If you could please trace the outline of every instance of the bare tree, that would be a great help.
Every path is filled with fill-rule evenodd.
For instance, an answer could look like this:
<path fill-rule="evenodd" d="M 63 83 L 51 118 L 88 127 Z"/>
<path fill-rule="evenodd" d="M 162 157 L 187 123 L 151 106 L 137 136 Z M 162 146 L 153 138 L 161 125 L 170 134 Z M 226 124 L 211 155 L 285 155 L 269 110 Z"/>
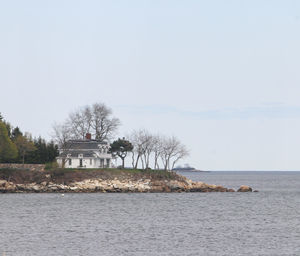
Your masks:
<path fill-rule="evenodd" d="M 97 103 L 92 105 L 91 111 L 92 115 L 91 124 L 91 128 L 93 128 L 96 139 L 101 140 L 109 140 L 117 129 L 119 127 L 120 123 L 119 119 L 110 117 L 112 114 L 112 110 L 104 105 L 105 104 L 99 104 Z"/>
<path fill-rule="evenodd" d="M 112 117 L 112 110 L 104 104 L 100 103 L 96 103 L 91 106 L 86 106 L 81 108 L 76 111 L 71 113 L 68 118 L 67 123 L 74 137 L 78 139 L 84 139 L 86 133 L 90 133 L 98 140 L 104 141 L 105 140 L 110 140 L 118 128 L 120 124 L 119 119 Z"/>
<path fill-rule="evenodd" d="M 87 133 L 90 133 L 92 116 L 90 108 L 88 106 L 81 108 L 78 110 L 69 114 L 69 117 L 67 121 L 67 125 L 70 127 L 70 131 L 72 131 L 74 137 L 78 138 L 79 139 L 84 139 Z"/>
<path fill-rule="evenodd" d="M 162 141 L 163 141 L 161 135 L 157 134 L 158 135 L 154 135 L 152 140 L 153 142 L 153 148 L 152 148 L 154 156 L 154 169 L 159 169 L 159 163 L 158 161 L 162 151 L 163 146 Z"/>
<path fill-rule="evenodd" d="M 153 135 L 146 131 L 145 132 L 143 138 L 144 143 L 143 144 L 143 154 L 145 166 L 145 169 L 148 169 L 149 167 L 149 163 L 151 154 L 152 154 L 154 146 Z"/>
<path fill-rule="evenodd" d="M 168 138 L 164 138 L 162 141 L 162 148 L 160 156 L 161 159 L 165 170 L 172 170 L 172 169 L 177 161 L 183 158 L 188 155 L 188 151 L 186 150 L 185 146 L 181 144 L 181 143 L 175 136 Z"/>
<path fill-rule="evenodd" d="M 53 127 L 53 132 L 52 137 L 55 143 L 57 143 L 58 146 L 60 151 L 61 162 L 61 166 L 63 169 L 67 160 L 67 156 L 70 152 L 70 150 L 72 146 L 72 139 L 74 139 L 73 133 L 72 132 L 68 124 L 66 123 L 61 125 L 59 124 L 54 124 Z"/>
<path fill-rule="evenodd" d="M 145 165 L 145 163 L 143 156 L 145 155 L 145 151 L 147 147 L 146 144 L 148 143 L 149 137 L 150 136 L 148 132 L 146 130 L 142 129 L 138 130 L 136 130 L 131 133 L 129 137 L 132 144 L 133 144 L 132 159 L 132 165 L 134 169 L 137 169 L 139 161 L 141 160 L 142 166 L 143 169 Z M 148 166 L 149 164 L 149 159 L 148 161 Z"/>
<path fill-rule="evenodd" d="M 140 138 L 141 134 L 141 130 L 137 131 L 135 130 L 128 136 L 133 146 L 132 155 L 132 167 L 135 169 L 137 169 L 139 160 L 142 155 L 142 147 Z"/>
<path fill-rule="evenodd" d="M 168 168 L 168 162 L 169 156 L 171 149 L 169 149 L 170 145 L 169 147 L 169 142 L 167 138 L 166 137 L 162 137 L 161 142 L 161 149 L 160 156 L 164 169 L 167 170 Z"/>
<path fill-rule="evenodd" d="M 179 160 L 184 158 L 185 157 L 189 155 L 189 153 L 185 146 L 181 144 L 177 147 L 177 149 L 174 154 L 173 157 L 172 159 L 171 157 L 171 170 L 173 170 L 175 165 Z"/>
<path fill-rule="evenodd" d="M 168 138 L 158 134 L 154 135 L 143 129 L 133 131 L 129 136 L 128 136 L 133 146 L 132 157 L 132 164 L 133 168 L 137 168 L 140 160 L 143 169 L 146 169 L 150 167 L 150 160 L 154 160 L 154 169 L 159 169 L 159 160 L 161 160 L 165 170 L 172 170 L 177 162 L 189 154 L 185 147 L 177 138 L 173 137 Z"/>

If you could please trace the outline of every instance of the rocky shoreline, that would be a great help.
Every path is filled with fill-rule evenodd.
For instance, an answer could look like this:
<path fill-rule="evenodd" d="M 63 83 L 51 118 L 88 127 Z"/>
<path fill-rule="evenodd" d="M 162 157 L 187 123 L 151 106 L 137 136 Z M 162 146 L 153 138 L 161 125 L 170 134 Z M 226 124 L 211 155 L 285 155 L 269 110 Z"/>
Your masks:
<path fill-rule="evenodd" d="M 61 184 L 50 181 L 43 181 L 39 183 L 34 182 L 25 184 L 16 183 L 5 180 L 0 180 L 0 193 L 67 193 L 71 192 L 82 193 L 91 193 L 95 192 L 110 193 L 117 193 L 139 192 L 143 193 L 152 192 L 235 192 L 235 189 L 230 189 L 217 185 L 210 185 L 203 182 L 194 182 L 182 176 L 181 180 L 157 180 L 145 179 L 133 180 L 129 179 L 121 180 L 115 178 L 111 180 L 106 180 L 97 178 L 91 179 L 85 179 L 81 181 L 77 181 L 66 184 Z M 241 186 L 236 192 L 252 192 L 251 188 L 247 186 Z"/>

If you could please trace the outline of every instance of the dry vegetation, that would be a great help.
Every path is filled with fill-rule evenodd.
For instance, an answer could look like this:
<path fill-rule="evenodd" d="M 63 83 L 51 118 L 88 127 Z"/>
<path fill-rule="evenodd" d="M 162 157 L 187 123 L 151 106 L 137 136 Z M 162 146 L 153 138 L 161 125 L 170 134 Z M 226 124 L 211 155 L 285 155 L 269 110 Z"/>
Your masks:
<path fill-rule="evenodd" d="M 51 181 L 58 184 L 65 184 L 67 185 L 72 182 L 85 180 L 86 179 L 94 179 L 111 180 L 116 179 L 121 180 L 128 180 L 136 181 L 141 179 L 162 180 L 177 180 L 179 181 L 183 179 L 183 177 L 175 173 L 161 170 L 151 170 L 129 169 L 61 169 L 57 168 L 55 169 L 46 170 L 42 172 L 25 170 L 13 169 L 0 169 L 0 180 L 3 179 L 15 183 L 23 184 L 34 183 L 40 183 L 44 181 Z"/>

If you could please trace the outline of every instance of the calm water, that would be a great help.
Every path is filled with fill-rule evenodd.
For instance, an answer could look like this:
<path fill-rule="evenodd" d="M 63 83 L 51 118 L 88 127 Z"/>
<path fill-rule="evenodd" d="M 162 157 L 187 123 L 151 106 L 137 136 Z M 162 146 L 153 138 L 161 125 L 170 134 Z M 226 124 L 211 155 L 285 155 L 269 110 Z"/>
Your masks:
<path fill-rule="evenodd" d="M 167 255 L 270 255 L 300 255 L 300 172 L 295 172 L 213 172 L 209 173 L 184 173 L 194 180 L 202 180 L 206 182 L 236 188 L 243 184 L 249 185 L 261 192 L 257 193 L 193 193 L 171 194 L 164 193 L 156 194 L 67 194 L 63 197 L 59 194 L 0 194 L 0 256 L 33 255 Z"/>

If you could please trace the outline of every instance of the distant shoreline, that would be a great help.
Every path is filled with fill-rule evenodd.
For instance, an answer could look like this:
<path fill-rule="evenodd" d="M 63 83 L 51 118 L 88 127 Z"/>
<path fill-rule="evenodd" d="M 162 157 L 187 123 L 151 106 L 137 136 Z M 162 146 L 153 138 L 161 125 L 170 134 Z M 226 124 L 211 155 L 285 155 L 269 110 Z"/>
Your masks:
<path fill-rule="evenodd" d="M 181 169 L 179 170 L 177 169 L 172 171 L 179 172 L 210 172 L 212 171 L 198 170 L 194 169 L 194 170 L 185 169 Z"/>
<path fill-rule="evenodd" d="M 300 170 L 211 170 L 207 171 L 203 171 L 206 172 L 287 172 L 285 173 L 290 172 L 300 172 Z"/>

